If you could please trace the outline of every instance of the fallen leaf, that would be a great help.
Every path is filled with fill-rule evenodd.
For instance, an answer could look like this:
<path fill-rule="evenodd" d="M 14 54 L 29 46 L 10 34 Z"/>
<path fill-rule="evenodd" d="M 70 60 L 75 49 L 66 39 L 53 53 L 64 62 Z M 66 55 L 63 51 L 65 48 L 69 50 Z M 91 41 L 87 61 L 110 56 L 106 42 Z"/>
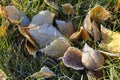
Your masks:
<path fill-rule="evenodd" d="M 57 26 L 58 26 L 58 30 L 64 35 L 67 37 L 71 36 L 73 34 L 74 30 L 74 28 L 72 22 L 65 23 L 67 22 L 64 21 L 56 20 Z"/>
<path fill-rule="evenodd" d="M 21 17 L 20 16 L 22 13 L 14 6 L 4 6 L 6 7 L 2 7 L 1 11 L 2 9 L 2 14 L 5 18 L 10 19 L 8 20 L 12 23 L 18 24 Z"/>
<path fill-rule="evenodd" d="M 67 14 L 74 14 L 75 12 L 72 5 L 69 3 L 65 3 L 67 4 L 63 4 L 62 7 L 64 13 Z"/>
<path fill-rule="evenodd" d="M 83 52 L 82 57 L 82 62 L 86 68 L 91 69 L 89 70 L 94 70 L 99 68 L 103 66 L 104 62 L 104 57 L 96 50 L 95 50 L 86 44 L 85 43 L 83 50 L 82 54 Z"/>
<path fill-rule="evenodd" d="M 110 15 L 109 11 L 108 11 L 103 7 L 99 5 L 96 6 L 89 11 L 90 17 L 93 18 L 91 19 L 99 22 L 107 19 L 111 16 Z"/>
<path fill-rule="evenodd" d="M 67 49 L 71 46 L 69 42 L 63 37 L 61 37 L 54 40 L 54 41 L 49 44 L 51 45 L 48 45 L 44 48 L 39 50 L 42 52 L 43 52 L 49 56 L 55 57 L 59 57 L 63 56 L 63 55 Z"/>
<path fill-rule="evenodd" d="M 45 24 L 43 23 L 52 24 L 53 23 L 53 19 L 55 15 L 55 14 L 51 12 L 48 10 L 44 10 L 42 11 L 41 11 L 37 14 L 34 16 L 33 17 L 31 22 L 29 26 L 37 26 Z"/>
<path fill-rule="evenodd" d="M 85 18 L 84 21 L 84 27 L 87 32 L 93 36 L 92 27 L 91 18 L 89 13 L 88 13 Z"/>
<path fill-rule="evenodd" d="M 69 47 L 67 51 L 65 53 L 63 57 L 61 58 L 65 66 L 72 68 L 76 70 L 81 70 L 85 67 L 84 66 L 81 60 L 82 60 L 82 52 L 78 49 L 74 47 Z"/>
<path fill-rule="evenodd" d="M 120 6 L 120 0 L 117 0 L 117 7 L 119 10 Z"/>
<path fill-rule="evenodd" d="M 26 39 L 25 45 L 25 49 L 26 53 L 31 54 L 29 55 L 33 55 L 33 57 L 36 57 L 36 52 L 37 54 L 38 49 L 34 46 L 28 41 Z"/>
<path fill-rule="evenodd" d="M 103 49 L 109 52 L 114 53 L 119 53 L 120 55 L 120 33 L 118 32 L 114 32 L 106 28 L 101 25 L 101 29 L 102 39 L 103 39 L 100 45 Z"/>
<path fill-rule="evenodd" d="M 91 39 L 89 35 L 84 27 L 80 27 L 82 28 L 81 35 L 80 36 L 84 39 L 82 40 L 87 40 L 85 41 L 89 40 L 90 42 Z"/>
<path fill-rule="evenodd" d="M 57 75 L 53 74 L 55 73 L 53 72 L 47 67 L 42 67 L 40 71 L 33 74 L 27 77 L 28 79 L 29 77 L 36 78 L 49 78 Z"/>
<path fill-rule="evenodd" d="M 90 79 L 91 77 L 91 80 L 104 80 L 104 73 L 103 69 L 99 69 L 94 71 L 93 70 L 89 70 L 87 74 L 88 74 L 88 78 Z"/>
<path fill-rule="evenodd" d="M 2 37 L 6 35 L 8 33 L 6 32 L 8 27 L 10 23 L 7 21 L 6 21 L 4 22 L 3 23 L 0 27 L 0 37 Z"/>
<path fill-rule="evenodd" d="M 59 8 L 58 4 L 54 1 L 56 0 L 44 0 L 46 4 L 52 7 L 53 7 L 53 8 L 58 10 Z"/>
<path fill-rule="evenodd" d="M 7 77 L 5 73 L 4 73 L 2 69 L 0 69 L 0 80 L 6 80 L 6 76 Z"/>
<path fill-rule="evenodd" d="M 97 25 L 95 21 L 93 21 L 92 24 L 93 31 L 94 39 L 95 42 L 100 40 L 100 37 L 101 35 Z"/>
<path fill-rule="evenodd" d="M 81 26 L 79 31 L 77 31 L 71 35 L 69 39 L 73 41 L 77 40 L 80 36 L 83 29 L 83 26 L 82 28 Z"/>

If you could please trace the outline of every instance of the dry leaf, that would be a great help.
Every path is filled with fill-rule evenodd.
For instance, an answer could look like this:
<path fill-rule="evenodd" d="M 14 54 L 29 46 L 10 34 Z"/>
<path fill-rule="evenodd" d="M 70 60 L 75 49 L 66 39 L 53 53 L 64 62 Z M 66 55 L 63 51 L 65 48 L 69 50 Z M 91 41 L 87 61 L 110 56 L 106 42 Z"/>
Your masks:
<path fill-rule="evenodd" d="M 104 62 L 104 57 L 96 50 L 95 50 L 86 44 L 85 43 L 83 50 L 82 54 L 83 52 L 82 57 L 82 62 L 85 66 L 87 68 L 91 70 L 94 70 L 103 66 Z"/>
<path fill-rule="evenodd" d="M 98 79 L 103 80 L 104 80 L 103 76 L 104 78 L 104 71 L 101 69 L 99 69 L 94 71 L 90 70 L 88 72 L 88 78 L 90 79 L 91 77 L 91 80 L 100 80 Z"/>
<path fill-rule="evenodd" d="M 44 0 L 46 4 L 58 10 L 59 8 L 58 4 L 54 1 L 56 0 Z"/>
<path fill-rule="evenodd" d="M 97 25 L 95 21 L 92 22 L 93 33 L 94 37 L 94 41 L 96 41 L 100 40 L 100 37 L 101 35 Z"/>
<path fill-rule="evenodd" d="M 74 14 L 75 12 L 72 5 L 69 3 L 65 3 L 67 4 L 63 4 L 62 7 L 64 13 L 67 14 Z"/>
<path fill-rule="evenodd" d="M 69 47 L 67 51 L 65 53 L 63 57 L 61 58 L 62 60 L 65 65 L 66 66 L 72 68 L 76 70 L 82 70 L 84 68 L 84 64 L 83 66 L 81 59 L 82 59 L 82 52 L 78 49 L 74 47 Z"/>
<path fill-rule="evenodd" d="M 116 32 L 114 32 L 106 28 L 101 25 L 101 29 L 102 39 L 103 39 L 100 45 L 103 49 L 109 52 L 114 53 L 119 53 L 120 55 L 120 33 Z"/>
<path fill-rule="evenodd" d="M 43 23 L 52 24 L 53 23 L 53 19 L 55 15 L 55 14 L 47 10 L 43 10 L 45 11 L 41 11 L 33 17 L 31 22 L 29 26 L 37 26 L 45 24 Z"/>
<path fill-rule="evenodd" d="M 2 12 L 1 10 L 3 16 L 8 19 L 9 19 L 11 23 L 13 23 L 18 24 L 21 17 L 20 15 L 23 14 L 14 6 L 6 6 L 1 8 Z"/>
<path fill-rule="evenodd" d="M 0 80 L 6 80 L 6 76 L 7 77 L 5 73 L 4 73 L 2 69 L 0 69 Z"/>
<path fill-rule="evenodd" d="M 64 21 L 56 20 L 57 26 L 58 26 L 58 30 L 64 35 L 67 37 L 71 36 L 73 34 L 74 30 L 74 28 L 72 22 L 65 23 L 67 22 Z"/>
<path fill-rule="evenodd" d="M 83 39 L 87 41 L 88 39 L 90 42 L 91 39 L 89 35 L 84 27 L 80 27 L 82 28 L 81 35 L 80 35 Z"/>
<path fill-rule="evenodd" d="M 120 0 L 118 0 L 117 3 L 118 10 L 120 7 Z"/>
<path fill-rule="evenodd" d="M 93 36 L 92 27 L 91 18 L 89 12 L 86 16 L 86 18 L 84 20 L 84 27 L 87 32 Z"/>
<path fill-rule="evenodd" d="M 40 71 L 33 74 L 27 77 L 28 79 L 29 77 L 36 78 L 49 78 L 53 76 L 57 76 L 53 73 L 55 72 L 53 72 L 47 67 L 42 67 Z"/>
<path fill-rule="evenodd" d="M 26 39 L 25 45 L 25 49 L 26 53 L 27 53 L 34 56 L 35 58 L 36 56 L 36 54 L 38 49 L 34 46 L 28 41 Z"/>
<path fill-rule="evenodd" d="M 63 37 L 61 37 L 54 40 L 54 41 L 49 44 L 51 45 L 48 45 L 44 48 L 39 50 L 42 52 L 43 52 L 49 56 L 56 57 L 58 57 L 63 56 L 63 55 L 67 49 L 71 46 L 69 42 Z"/>
<path fill-rule="evenodd" d="M 7 32 L 6 32 L 8 27 L 10 23 L 7 21 L 3 22 L 3 23 L 0 27 L 0 37 L 1 37 L 5 36 Z"/>
<path fill-rule="evenodd" d="M 90 17 L 94 20 L 100 22 L 100 21 L 108 19 L 110 16 L 109 10 L 108 12 L 104 7 L 103 7 L 99 5 L 96 6 L 89 11 Z"/>
<path fill-rule="evenodd" d="M 33 44 L 31 45 L 34 45 L 36 47 L 43 48 L 47 46 L 45 45 L 49 45 L 55 38 L 62 37 L 61 33 L 54 27 L 51 25 L 51 26 L 48 24 L 44 24 L 39 26 L 33 27 L 20 27 L 19 30 L 23 35 L 25 37 L 26 37 L 27 40 Z"/>
<path fill-rule="evenodd" d="M 71 35 L 69 39 L 73 41 L 77 40 L 80 36 L 81 34 L 82 29 L 83 31 L 83 26 L 82 28 L 81 26 L 79 31 L 77 31 Z"/>

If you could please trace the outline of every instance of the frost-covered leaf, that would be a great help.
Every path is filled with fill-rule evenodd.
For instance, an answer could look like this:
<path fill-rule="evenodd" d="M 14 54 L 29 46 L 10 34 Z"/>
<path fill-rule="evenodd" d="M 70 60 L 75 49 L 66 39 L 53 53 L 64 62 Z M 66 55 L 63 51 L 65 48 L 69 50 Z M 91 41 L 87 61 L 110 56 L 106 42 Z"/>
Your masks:
<path fill-rule="evenodd" d="M 0 69 L 0 80 L 6 80 L 6 76 L 7 77 L 5 73 L 4 73 L 2 69 Z"/>
<path fill-rule="evenodd" d="M 53 71 L 52 71 L 47 67 L 42 67 L 40 71 L 33 74 L 27 77 L 38 78 L 49 78 L 55 76 L 56 76 Z"/>
<path fill-rule="evenodd" d="M 66 66 L 72 68 L 76 70 L 82 70 L 84 68 L 84 64 L 83 66 L 81 59 L 82 59 L 82 52 L 78 49 L 74 47 L 69 47 L 67 51 L 65 53 L 63 57 L 61 58 L 62 60 L 65 65 Z"/>
<path fill-rule="evenodd" d="M 110 15 L 109 11 L 108 11 L 103 7 L 99 5 L 96 6 L 89 11 L 90 17 L 94 20 L 99 22 L 107 19 L 111 16 Z"/>
<path fill-rule="evenodd" d="M 8 33 L 6 32 L 9 25 L 9 23 L 10 22 L 7 21 L 3 22 L 3 23 L 0 27 L 0 37 L 4 36 Z"/>
<path fill-rule="evenodd" d="M 43 23 L 52 24 L 53 23 L 53 19 L 55 15 L 55 14 L 51 12 L 48 10 L 43 10 L 41 11 L 37 14 L 34 16 L 33 17 L 31 22 L 29 26 L 37 26 L 45 24 Z"/>
<path fill-rule="evenodd" d="M 72 5 L 70 3 L 66 3 L 62 5 L 63 12 L 66 14 L 74 14 L 75 12 Z"/>
<path fill-rule="evenodd" d="M 58 30 L 64 35 L 67 37 L 71 36 L 74 31 L 74 28 L 72 22 L 65 23 L 67 22 L 64 21 L 56 20 L 57 26 L 58 26 Z"/>
<path fill-rule="evenodd" d="M 83 50 L 82 54 L 83 52 L 82 56 L 82 62 L 86 68 L 91 69 L 89 70 L 94 70 L 103 66 L 104 62 L 104 57 L 96 50 L 95 50 L 86 44 L 85 43 Z"/>
<path fill-rule="evenodd" d="M 57 0 L 44 0 L 46 4 L 58 10 L 59 8 L 58 4 L 55 2 Z"/>
<path fill-rule="evenodd" d="M 48 45 L 44 48 L 39 50 L 42 52 L 43 52 L 49 56 L 56 57 L 58 57 L 63 56 L 63 55 L 67 49 L 71 46 L 69 42 L 63 37 L 61 37 L 54 40 L 54 41 L 49 44 L 51 45 Z"/>
<path fill-rule="evenodd" d="M 101 29 L 102 39 L 103 39 L 100 45 L 103 49 L 109 52 L 114 53 L 119 53 L 120 55 L 120 33 L 118 32 L 114 32 L 106 28 L 101 25 Z"/>

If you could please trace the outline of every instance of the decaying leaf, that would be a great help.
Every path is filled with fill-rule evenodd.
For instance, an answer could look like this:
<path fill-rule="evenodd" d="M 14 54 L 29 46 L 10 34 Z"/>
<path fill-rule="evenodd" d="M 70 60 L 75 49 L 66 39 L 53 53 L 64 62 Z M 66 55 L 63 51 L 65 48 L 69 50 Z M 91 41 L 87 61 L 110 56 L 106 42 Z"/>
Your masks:
<path fill-rule="evenodd" d="M 5 36 L 7 32 L 6 31 L 9 25 L 9 23 L 10 22 L 7 21 L 3 22 L 3 23 L 0 27 L 0 37 L 1 37 Z"/>
<path fill-rule="evenodd" d="M 43 23 L 52 24 L 53 23 L 53 19 L 55 15 L 55 14 L 51 12 L 48 10 L 44 10 L 42 11 L 41 11 L 37 14 L 34 16 L 33 17 L 31 22 L 29 26 L 37 26 L 45 24 Z"/>
<path fill-rule="evenodd" d="M 110 15 L 109 11 L 108 11 L 103 7 L 99 5 L 96 6 L 89 11 L 90 17 L 94 20 L 99 22 L 107 19 L 111 16 Z"/>
<path fill-rule="evenodd" d="M 25 44 L 25 48 L 26 52 L 27 53 L 34 56 L 35 58 L 36 56 L 36 54 L 38 49 L 34 46 L 28 41 L 26 40 Z"/>
<path fill-rule="evenodd" d="M 67 14 L 74 14 L 75 10 L 74 12 L 73 6 L 69 3 L 65 3 L 67 4 L 63 4 L 62 7 L 64 13 Z"/>
<path fill-rule="evenodd" d="M 104 57 L 96 50 L 95 50 L 86 44 L 85 43 L 83 50 L 82 54 L 83 52 L 82 57 L 82 62 L 85 66 L 87 68 L 91 70 L 94 70 L 103 66 L 104 62 Z"/>
<path fill-rule="evenodd" d="M 66 66 L 72 68 L 76 70 L 81 70 L 85 67 L 84 66 L 81 60 L 82 60 L 82 52 L 78 49 L 74 47 L 69 47 L 68 50 L 67 50 L 62 58 L 62 60 L 65 65 Z"/>
<path fill-rule="evenodd" d="M 100 40 L 100 37 L 101 35 L 97 25 L 95 21 L 92 22 L 93 33 L 94 37 L 94 41 L 96 41 Z"/>
<path fill-rule="evenodd" d="M 67 49 L 71 46 L 69 42 L 63 37 L 61 37 L 54 40 L 54 41 L 49 44 L 51 45 L 48 45 L 44 48 L 39 50 L 42 52 L 43 52 L 49 56 L 55 57 L 59 57 L 63 56 L 63 55 Z"/>
<path fill-rule="evenodd" d="M 116 32 L 114 32 L 106 28 L 101 25 L 101 29 L 102 39 L 103 39 L 100 45 L 103 49 L 109 52 L 114 53 L 119 53 L 120 55 L 120 33 Z"/>
<path fill-rule="evenodd" d="M 0 80 L 6 80 L 6 76 L 7 77 L 5 73 L 4 73 L 2 69 L 0 69 Z"/>
<path fill-rule="evenodd" d="M 58 4 L 54 1 L 56 0 L 44 0 L 46 4 L 58 10 L 59 8 Z"/>
<path fill-rule="evenodd" d="M 55 72 L 53 72 L 47 67 L 42 67 L 40 71 L 33 74 L 27 77 L 28 79 L 28 77 L 37 78 L 49 78 L 53 76 L 57 76 L 53 73 Z"/>
<path fill-rule="evenodd" d="M 73 34 L 74 30 L 74 28 L 72 22 L 65 23 L 67 22 L 64 21 L 56 20 L 57 26 L 58 26 L 58 30 L 64 35 L 67 37 L 71 36 Z"/>
<path fill-rule="evenodd" d="M 94 70 L 89 70 L 87 74 L 88 74 L 88 78 L 92 80 L 100 80 L 98 79 L 103 80 L 104 80 L 104 76 L 103 78 L 104 74 L 104 73 L 103 69 L 99 69 L 97 70 L 96 70 L 92 71 Z"/>
<path fill-rule="evenodd" d="M 13 23 L 18 24 L 20 19 L 21 12 L 14 6 L 4 6 L 6 7 L 1 7 L 2 12 L 1 10 L 3 16 L 8 19 L 9 19 L 11 23 Z"/>
<path fill-rule="evenodd" d="M 117 3 L 118 10 L 120 7 L 120 0 L 118 0 Z"/>

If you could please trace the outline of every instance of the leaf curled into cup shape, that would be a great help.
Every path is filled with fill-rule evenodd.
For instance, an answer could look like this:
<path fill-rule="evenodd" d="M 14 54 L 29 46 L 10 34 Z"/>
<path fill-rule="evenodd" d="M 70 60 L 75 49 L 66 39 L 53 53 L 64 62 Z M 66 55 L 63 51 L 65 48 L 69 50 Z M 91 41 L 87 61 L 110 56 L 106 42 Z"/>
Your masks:
<path fill-rule="evenodd" d="M 109 11 L 108 11 L 103 7 L 99 5 L 96 6 L 89 11 L 90 17 L 94 20 L 98 22 L 108 19 L 110 16 L 110 15 Z"/>
<path fill-rule="evenodd" d="M 62 7 L 64 13 L 67 14 L 74 14 L 75 12 L 72 5 L 69 3 L 65 3 L 67 4 L 63 4 Z"/>
<path fill-rule="evenodd" d="M 82 57 L 82 62 L 86 68 L 91 69 L 89 70 L 94 70 L 103 66 L 104 62 L 104 57 L 97 51 L 92 48 L 86 44 L 85 43 L 83 50 L 82 54 L 83 52 Z"/>
<path fill-rule="evenodd" d="M 106 28 L 101 25 L 101 31 L 102 39 L 103 39 L 100 45 L 100 47 L 101 47 L 105 50 L 112 53 L 116 53 L 114 54 L 119 53 L 120 55 L 120 33 L 118 32 L 114 32 Z"/>
<path fill-rule="evenodd" d="M 65 21 L 57 20 L 56 21 L 58 29 L 64 36 L 68 37 L 72 35 L 74 31 L 74 28 L 72 22 L 68 22 L 66 23 Z"/>
<path fill-rule="evenodd" d="M 45 23 L 52 24 L 53 23 L 53 19 L 55 15 L 55 14 L 51 12 L 48 10 L 43 10 L 41 11 L 37 14 L 34 16 L 33 17 L 29 26 L 37 26 L 41 25 Z"/>
<path fill-rule="evenodd" d="M 69 47 L 62 58 L 62 60 L 65 65 L 66 66 L 72 68 L 76 70 L 82 70 L 84 68 L 84 64 L 83 66 L 81 59 L 82 59 L 82 52 L 78 49 L 74 47 Z"/>
<path fill-rule="evenodd" d="M 56 76 L 56 74 L 54 74 L 54 72 L 49 69 L 50 68 L 43 66 L 45 67 L 42 67 L 40 71 L 33 74 L 27 77 L 26 79 L 30 77 L 35 78 L 44 78 L 42 79 L 46 78 L 49 78 L 53 76 Z"/>
<path fill-rule="evenodd" d="M 63 37 L 60 37 L 54 40 L 54 41 L 49 44 L 51 45 L 47 45 L 45 48 L 41 49 L 40 50 L 40 51 L 45 53 L 47 55 L 53 57 L 59 57 L 63 56 L 63 55 L 67 49 L 71 46 L 69 42 L 67 41 L 68 40 Z"/>

